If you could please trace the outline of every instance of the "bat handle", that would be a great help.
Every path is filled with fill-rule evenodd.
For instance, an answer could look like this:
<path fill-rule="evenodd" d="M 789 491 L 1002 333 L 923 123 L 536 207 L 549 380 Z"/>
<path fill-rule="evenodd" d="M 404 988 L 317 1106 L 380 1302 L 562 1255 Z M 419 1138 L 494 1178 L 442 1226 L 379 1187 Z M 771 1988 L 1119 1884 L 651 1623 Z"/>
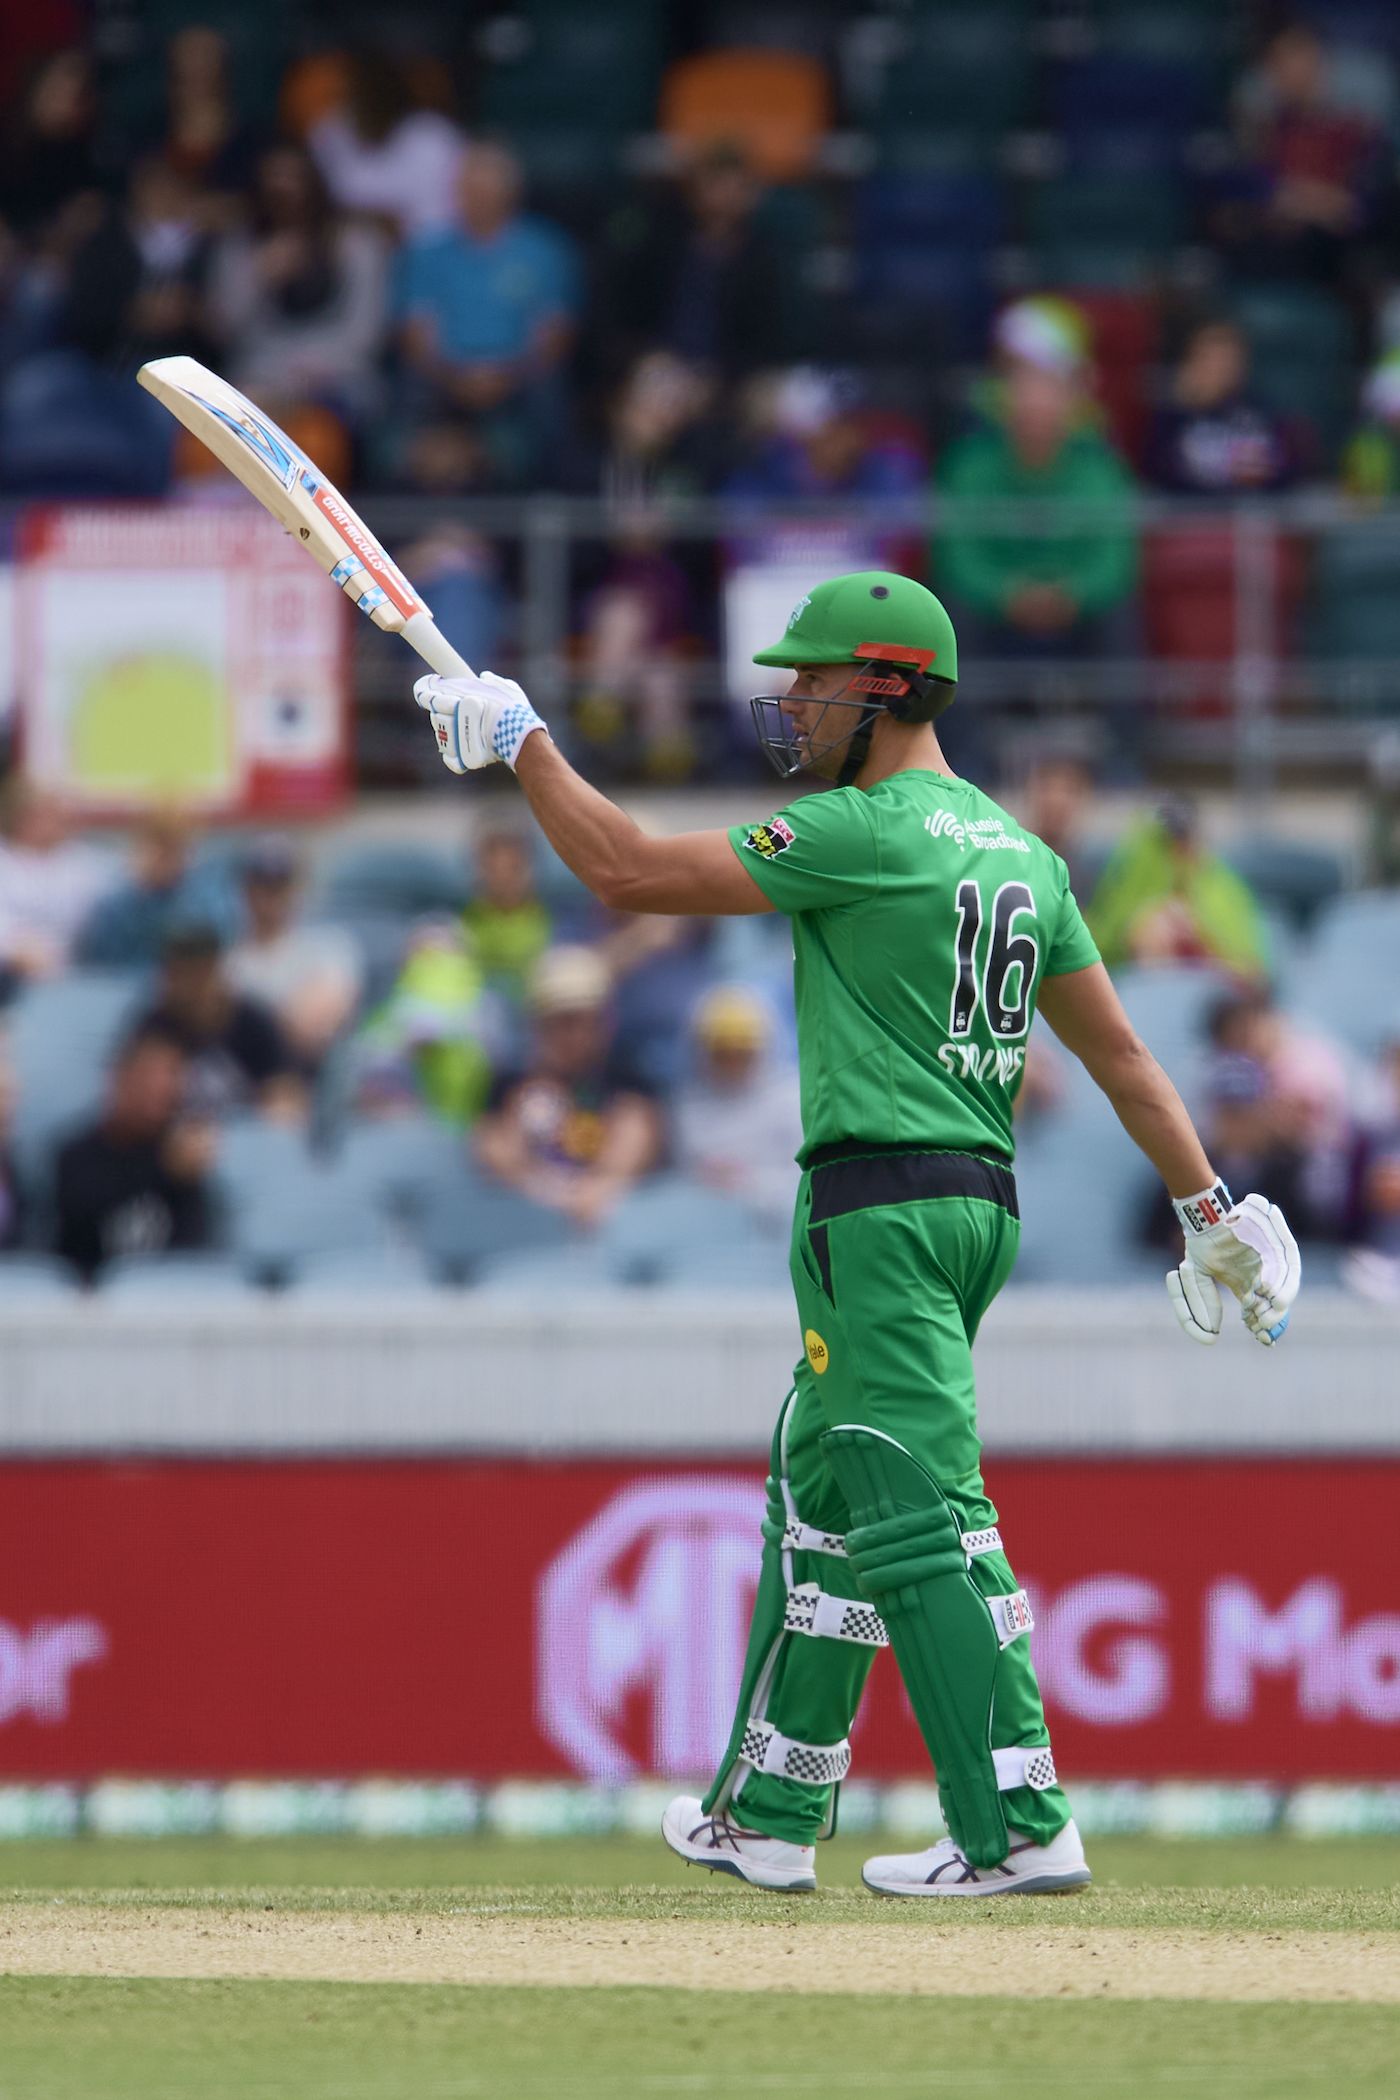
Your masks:
<path fill-rule="evenodd" d="M 403 636 L 432 670 L 445 677 L 470 677 L 474 675 L 470 666 L 443 636 L 427 610 L 420 610 L 405 622 L 402 629 Z"/>

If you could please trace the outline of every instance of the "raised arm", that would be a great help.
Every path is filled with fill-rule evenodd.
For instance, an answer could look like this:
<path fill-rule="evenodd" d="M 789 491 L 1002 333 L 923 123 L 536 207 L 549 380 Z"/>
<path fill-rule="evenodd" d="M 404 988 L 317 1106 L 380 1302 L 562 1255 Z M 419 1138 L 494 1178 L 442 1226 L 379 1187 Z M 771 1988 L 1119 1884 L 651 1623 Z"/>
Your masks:
<path fill-rule="evenodd" d="M 1221 1329 L 1220 1283 L 1239 1299 L 1246 1325 L 1257 1340 L 1269 1346 L 1282 1338 L 1301 1279 L 1300 1253 L 1280 1209 L 1255 1192 L 1236 1204 L 1218 1180 L 1191 1119 L 1172 1082 L 1137 1035 L 1102 963 L 1043 979 L 1037 1004 L 1052 1028 L 1104 1092 L 1127 1132 L 1156 1168 L 1172 1196 L 1185 1239 L 1185 1259 L 1165 1280 L 1183 1330 L 1200 1342 L 1215 1342 Z"/>
<path fill-rule="evenodd" d="M 643 832 L 632 819 L 578 775 L 548 736 L 531 736 L 521 749 L 515 770 L 533 814 L 560 858 L 605 905 L 618 910 L 671 914 L 728 915 L 764 912 L 772 908 L 758 885 L 741 864 L 722 829 L 655 838 Z"/>
<path fill-rule="evenodd" d="M 468 679 L 422 678 L 415 687 L 415 696 L 430 716 L 441 757 L 449 770 L 460 774 L 501 760 L 514 769 L 541 830 L 567 866 L 604 904 L 616 910 L 681 915 L 734 915 L 766 912 L 772 908 L 762 890 L 741 864 L 723 830 L 653 838 L 575 772 L 547 734 L 545 726 L 518 685 L 489 673 Z"/>

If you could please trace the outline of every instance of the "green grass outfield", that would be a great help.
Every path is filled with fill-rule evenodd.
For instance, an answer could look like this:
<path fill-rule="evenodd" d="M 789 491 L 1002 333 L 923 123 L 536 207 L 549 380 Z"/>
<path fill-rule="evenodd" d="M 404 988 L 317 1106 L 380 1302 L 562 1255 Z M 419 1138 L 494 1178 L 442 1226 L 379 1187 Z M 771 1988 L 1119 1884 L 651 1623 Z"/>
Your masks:
<path fill-rule="evenodd" d="M 762 1924 L 799 1937 L 800 1990 L 629 1988 L 473 1985 L 40 1975 L 0 1976 L 0 2100 L 175 2100 L 284 2095 L 296 2100 L 435 2100 L 476 2094 L 523 2100 L 619 2100 L 631 2095 L 941 2094 L 997 2100 L 1053 2095 L 1197 2095 L 1204 2100 L 1395 2100 L 1400 2091 L 1400 2005 L 1202 2001 L 1180 1998 L 908 1997 L 844 1990 L 841 1960 L 823 1956 L 826 1928 L 859 1926 L 924 1958 L 1025 1933 L 1072 1948 L 1091 1938 L 1111 1967 L 1113 1942 L 1202 1932 L 1246 1953 L 1340 1932 L 1392 1939 L 1400 1975 L 1400 1841 L 1102 1840 L 1091 1847 L 1097 1886 L 1082 1897 L 948 1906 L 880 1902 L 857 1889 L 859 1862 L 876 1842 L 844 1838 L 822 1849 L 826 1885 L 818 1897 L 770 1899 L 684 1867 L 647 1840 L 83 1840 L 0 1843 L 0 1912 L 12 1932 L 60 1915 L 86 1933 L 131 1913 L 254 1912 L 259 1927 L 350 1913 L 412 1933 L 412 1919 L 574 1920 L 583 1945 L 595 1920 L 651 1932 Z"/>

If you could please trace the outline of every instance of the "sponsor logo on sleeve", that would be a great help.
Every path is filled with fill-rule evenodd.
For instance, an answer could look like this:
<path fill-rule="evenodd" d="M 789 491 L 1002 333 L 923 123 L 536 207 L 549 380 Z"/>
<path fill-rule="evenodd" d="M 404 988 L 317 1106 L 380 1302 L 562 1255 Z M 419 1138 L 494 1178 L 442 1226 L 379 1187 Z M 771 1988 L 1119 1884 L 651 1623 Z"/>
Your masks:
<path fill-rule="evenodd" d="M 766 859 L 772 859 L 789 848 L 795 841 L 795 835 L 792 829 L 782 818 L 778 817 L 765 824 L 750 827 L 744 839 L 745 847 Z"/>

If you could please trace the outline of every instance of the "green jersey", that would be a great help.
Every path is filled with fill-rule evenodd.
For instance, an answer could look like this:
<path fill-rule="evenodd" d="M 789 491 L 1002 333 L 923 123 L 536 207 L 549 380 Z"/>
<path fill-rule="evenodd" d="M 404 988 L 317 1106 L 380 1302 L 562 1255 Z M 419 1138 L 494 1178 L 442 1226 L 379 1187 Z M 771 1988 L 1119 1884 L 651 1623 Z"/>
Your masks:
<path fill-rule="evenodd" d="M 978 1153 L 1009 1161 L 1014 1153 L 1012 1114 L 1040 980 L 1095 964 L 1099 955 L 1073 897 L 1064 862 L 971 783 L 922 770 L 905 770 L 867 790 L 851 787 L 807 795 L 764 824 L 734 827 L 729 835 L 736 854 L 776 908 L 793 919 L 805 1164 L 818 1147 L 845 1140 Z"/>

